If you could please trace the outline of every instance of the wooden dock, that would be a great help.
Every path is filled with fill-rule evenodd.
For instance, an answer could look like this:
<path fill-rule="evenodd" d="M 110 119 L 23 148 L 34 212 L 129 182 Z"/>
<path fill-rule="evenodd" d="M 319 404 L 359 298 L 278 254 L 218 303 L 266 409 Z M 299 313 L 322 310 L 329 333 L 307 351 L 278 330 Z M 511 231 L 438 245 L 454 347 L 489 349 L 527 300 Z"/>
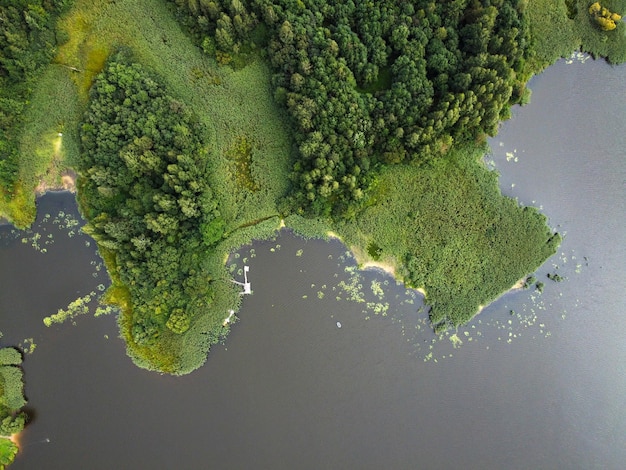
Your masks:
<path fill-rule="evenodd" d="M 241 295 L 252 294 L 251 288 L 251 284 L 248 280 L 247 278 L 247 274 L 249 271 L 249 266 L 244 266 L 244 281 L 243 283 L 238 281 L 232 280 L 233 283 L 243 286 L 244 290 L 239 294 Z"/>

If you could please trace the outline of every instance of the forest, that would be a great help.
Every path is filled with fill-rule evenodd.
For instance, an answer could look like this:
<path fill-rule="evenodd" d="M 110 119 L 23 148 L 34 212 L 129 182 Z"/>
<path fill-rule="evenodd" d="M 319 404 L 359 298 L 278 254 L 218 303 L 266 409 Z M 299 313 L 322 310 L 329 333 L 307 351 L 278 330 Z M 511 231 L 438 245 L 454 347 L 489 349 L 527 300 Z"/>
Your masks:
<path fill-rule="evenodd" d="M 290 117 L 297 147 L 297 155 L 293 170 L 294 190 L 292 195 L 295 209 L 301 213 L 337 217 L 353 217 L 364 200 L 377 168 L 381 165 L 403 163 L 426 164 L 432 159 L 442 156 L 457 142 L 470 142 L 486 134 L 493 135 L 500 120 L 506 116 L 510 105 L 521 100 L 527 75 L 524 68 L 530 45 L 528 25 L 523 19 L 523 2 L 514 1 L 452 2 L 324 2 L 254 1 L 247 4 L 236 2 L 220 7 L 217 2 L 182 2 L 196 18 L 192 26 L 200 35 L 209 33 L 202 42 L 204 49 L 215 50 L 219 61 L 228 63 L 232 57 L 244 53 L 257 42 L 264 43 L 273 71 L 272 84 L 277 102 L 285 107 Z"/>
<path fill-rule="evenodd" d="M 459 0 L 443 2 L 421 1 L 332 2 L 322 1 L 296 2 L 287 0 L 215 1 L 177 0 L 175 4 L 188 10 L 185 20 L 206 51 L 215 53 L 218 60 L 224 63 L 239 63 L 258 45 L 265 51 L 273 69 L 272 83 L 275 99 L 288 111 L 297 148 L 296 162 L 293 167 L 293 209 L 302 214 L 352 218 L 363 203 L 378 168 L 387 164 L 407 163 L 426 165 L 434 158 L 442 157 L 454 146 L 470 145 L 496 133 L 499 122 L 509 116 L 510 106 L 526 99 L 525 83 L 537 70 L 529 13 L 535 6 L 524 0 Z"/>
<path fill-rule="evenodd" d="M 230 251 L 252 240 L 271 237 L 282 224 L 309 235 L 324 236 L 332 229 L 364 260 L 379 259 L 393 265 L 406 285 L 424 289 L 432 326 L 438 331 L 458 327 L 554 253 L 561 239 L 537 210 L 523 207 L 499 194 L 496 175 L 481 164 L 487 140 L 510 115 L 510 106 L 528 101 L 527 80 L 553 62 L 579 48 L 617 64 L 626 60 L 625 25 L 617 19 L 626 9 L 626 0 L 552 2 L 547 0 L 354 1 L 260 0 L 47 0 L 23 2 L 0 0 L 3 33 L 0 43 L 0 213 L 19 226 L 27 226 L 35 215 L 33 187 L 43 178 L 72 168 L 79 173 L 78 199 L 87 223 L 85 231 L 95 238 L 113 282 L 103 299 L 120 307 L 119 324 L 130 355 L 139 366 L 175 374 L 188 373 L 204 363 L 208 349 L 228 333 L 227 314 L 241 302 L 224 265 Z M 53 137 L 61 152 L 49 150 Z"/>
<path fill-rule="evenodd" d="M 113 275 L 127 290 L 133 307 L 128 342 L 147 351 L 156 344 L 162 347 L 161 334 L 184 334 L 198 311 L 210 308 L 212 297 L 211 278 L 205 270 L 206 253 L 223 238 L 225 225 L 207 181 L 208 143 L 201 140 L 198 122 L 183 104 L 167 95 L 157 81 L 136 64 L 131 63 L 120 53 L 110 59 L 104 71 L 99 75 L 90 92 L 90 101 L 81 130 L 83 156 L 78 170 L 85 177 L 81 180 L 80 195 L 88 201 L 85 214 L 90 221 L 86 231 L 96 239 L 101 250 L 113 254 Z M 159 369 L 168 370 L 168 364 L 162 363 Z M 169 357 L 164 350 L 160 356 Z"/>

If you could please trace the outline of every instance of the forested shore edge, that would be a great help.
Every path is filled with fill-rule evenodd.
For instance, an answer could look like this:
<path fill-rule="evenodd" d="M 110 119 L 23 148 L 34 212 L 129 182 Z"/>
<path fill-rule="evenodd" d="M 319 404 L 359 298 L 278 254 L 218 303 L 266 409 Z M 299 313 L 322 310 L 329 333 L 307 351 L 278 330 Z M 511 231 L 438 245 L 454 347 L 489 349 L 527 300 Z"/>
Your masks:
<path fill-rule="evenodd" d="M 486 140 L 510 114 L 511 106 L 529 101 L 528 80 L 559 58 L 579 49 L 617 64 L 626 61 L 625 0 L 584 1 L 508 0 L 401 1 L 183 0 L 39 0 L 0 1 L 0 177 L 0 214 L 21 228 L 31 224 L 35 215 L 35 188 L 42 183 L 56 188 L 69 169 L 77 171 L 78 203 L 87 222 L 84 231 L 95 239 L 113 282 L 102 300 L 120 307 L 118 322 L 129 355 L 138 366 L 181 376 L 202 366 L 212 345 L 226 338 L 242 299 L 224 262 L 232 251 L 253 240 L 272 238 L 283 225 L 305 237 L 327 237 L 333 231 L 354 253 L 360 263 L 375 262 L 392 266 L 398 279 L 425 292 L 431 324 L 437 333 L 466 323 L 484 306 L 533 272 L 555 252 L 562 238 L 549 227 L 545 215 L 500 194 L 496 172 L 485 169 Z M 25 417 L 8 397 L 23 397 L 18 357 L 0 349 L 0 419 L 10 425 L 24 424 Z M 14 455 L 17 449 L 0 436 L 1 455 Z"/>
<path fill-rule="evenodd" d="M 18 451 L 17 435 L 22 431 L 27 420 L 27 416 L 23 409 L 26 404 L 23 391 L 23 374 L 20 366 L 22 362 L 22 353 L 15 348 L 11 347 L 1 347 L 0 352 L 0 469 L 3 469 L 13 461 Z"/>

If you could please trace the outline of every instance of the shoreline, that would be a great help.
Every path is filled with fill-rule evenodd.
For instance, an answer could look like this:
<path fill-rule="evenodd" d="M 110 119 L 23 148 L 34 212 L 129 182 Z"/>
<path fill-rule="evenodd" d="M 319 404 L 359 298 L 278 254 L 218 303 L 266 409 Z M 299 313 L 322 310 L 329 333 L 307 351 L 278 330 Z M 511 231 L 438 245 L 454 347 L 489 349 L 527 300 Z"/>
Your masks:
<path fill-rule="evenodd" d="M 424 287 L 407 287 L 404 280 L 398 277 L 397 268 L 396 264 L 392 260 L 384 261 L 375 261 L 365 254 L 359 247 L 346 245 L 354 257 L 357 264 L 357 268 L 362 271 L 369 270 L 377 270 L 389 275 L 397 282 L 401 283 L 408 289 L 416 291 L 422 295 L 426 304 L 427 293 Z M 76 194 L 76 173 L 72 170 L 67 170 L 61 177 L 65 179 L 61 185 L 55 186 L 47 185 L 42 181 L 37 188 L 36 196 L 41 197 L 48 193 L 58 193 L 67 192 L 71 194 Z M 526 276 L 524 276 L 507 289 L 486 304 L 480 304 L 474 316 L 478 315 L 488 306 L 505 295 L 517 291 L 522 290 L 526 280 Z M 345 241 L 340 235 L 333 231 L 327 231 L 325 235 L 331 239 L 336 239 L 345 245 Z M 231 322 L 234 312 L 228 312 L 231 314 L 223 320 L 222 326 L 226 326 Z M 286 222 L 282 218 L 277 231 L 291 228 L 284 223 Z M 12 225 L 12 223 L 6 219 L 0 217 L 0 226 L 7 225 Z M 229 255 L 226 255 L 226 261 Z"/>
<path fill-rule="evenodd" d="M 390 261 L 376 261 L 367 258 L 370 256 L 365 255 L 361 249 L 355 246 L 347 246 L 357 262 L 357 266 L 359 270 L 378 270 L 383 272 L 392 276 L 396 282 L 401 282 L 407 289 L 411 289 L 421 294 L 424 298 L 425 305 L 427 303 L 427 293 L 425 287 L 408 287 L 404 281 L 398 277 L 396 264 Z M 486 304 L 481 304 L 472 318 L 479 314 L 487 307 L 505 295 L 522 290 L 526 281 L 527 275 L 525 275 L 508 288 Z M 335 232 L 329 231 L 326 233 L 329 238 L 333 238 L 338 240 L 345 244 L 344 240 Z"/>
<path fill-rule="evenodd" d="M 359 270 L 374 270 L 381 271 L 392 276 L 396 282 L 401 282 L 406 288 L 419 292 L 426 299 L 426 292 L 425 288 L 421 287 L 407 287 L 403 280 L 399 278 L 396 272 L 396 268 L 395 264 L 389 262 L 385 262 L 377 261 L 370 260 L 363 263 L 358 263 Z M 354 249 L 350 251 L 354 253 Z"/>
<path fill-rule="evenodd" d="M 384 271 L 385 273 L 389 274 L 398 280 L 396 276 L 396 268 L 394 264 L 377 261 L 373 261 L 368 261 L 363 263 L 359 263 L 359 269 L 365 270 L 368 269 L 372 269 Z"/>
<path fill-rule="evenodd" d="M 373 261 L 369 256 L 365 255 L 361 249 L 355 246 L 348 246 L 346 245 L 355 258 L 359 270 L 378 270 L 383 272 L 392 276 L 396 282 L 401 282 L 407 288 L 418 292 L 424 297 L 424 301 L 427 305 L 427 293 L 425 287 L 408 287 L 404 281 L 398 277 L 396 264 L 390 261 Z M 501 293 L 488 303 L 479 305 L 477 310 L 472 318 L 481 313 L 487 307 L 505 295 L 511 293 L 522 290 L 526 280 L 527 274 Z M 327 231 L 326 235 L 330 238 L 336 239 L 345 244 L 343 238 L 333 231 Z"/>
<path fill-rule="evenodd" d="M 474 316 L 479 314 L 487 307 L 507 294 L 516 292 L 522 290 L 526 280 L 526 275 L 520 279 L 508 289 L 503 292 L 491 301 L 484 305 L 479 305 L 478 310 Z"/>
<path fill-rule="evenodd" d="M 403 284 L 405 288 L 414 290 L 421 294 L 426 300 L 427 294 L 424 287 L 408 287 L 403 279 L 400 278 L 397 272 L 397 265 L 393 260 L 383 261 L 375 261 L 368 256 L 359 248 L 355 246 L 348 246 L 349 249 L 355 258 L 359 270 L 379 270 L 392 276 L 395 281 Z M 335 237 L 342 241 L 344 241 L 339 237 Z"/>
<path fill-rule="evenodd" d="M 38 197 L 50 192 L 58 192 L 67 191 L 73 194 L 76 194 L 76 187 L 77 173 L 72 169 L 66 169 L 57 176 L 61 179 L 58 184 L 49 184 L 42 178 L 35 189 L 35 195 Z"/>
<path fill-rule="evenodd" d="M 403 268 L 393 256 L 384 256 L 382 260 L 374 261 L 365 249 L 357 245 L 348 245 L 344 239 L 335 232 L 326 232 L 329 238 L 338 239 L 342 244 L 343 250 L 348 249 L 354 258 L 354 262 L 347 256 L 343 257 L 343 267 L 348 266 L 352 269 L 356 268 L 361 271 L 376 270 L 393 277 L 399 287 L 401 282 L 405 289 L 418 292 L 423 296 L 421 300 L 427 307 L 432 300 L 428 298 L 426 290 L 423 286 L 418 288 L 407 286 L 402 278 Z M 225 335 L 237 321 L 236 312 L 225 310 L 226 315 L 218 319 L 215 326 L 220 328 L 221 334 Z M 521 289 L 525 281 L 526 275 L 507 289 L 503 291 L 484 305 L 479 305 L 472 315 L 467 321 L 479 314 L 485 307 L 509 292 Z M 133 357 L 134 353 L 129 352 L 127 343 L 127 353 L 136 364 L 143 368 L 147 368 L 145 362 L 139 362 L 140 356 Z M 430 324 L 428 310 L 426 308 L 425 313 L 421 310 L 417 313 Z M 193 365 L 189 366 L 185 365 L 183 370 L 187 373 L 200 367 Z M 67 198 L 73 198 L 77 196 L 69 191 L 63 189 L 59 191 L 67 192 Z M 232 244 L 223 261 L 225 263 L 233 248 Z M 322 241 L 324 232 L 318 232 L 317 235 Z M 264 240 L 262 238 L 254 238 L 251 242 Z M 290 231 L 288 226 L 279 230 Z M 380 282 L 380 277 L 377 273 L 375 279 Z M 272 233 L 277 234 L 274 224 Z M 50 189 L 46 192 L 53 193 L 54 190 Z M 236 244 L 238 248 L 244 245 Z M 467 309 L 471 312 L 471 306 Z M 431 328 L 435 326 L 431 324 Z"/>

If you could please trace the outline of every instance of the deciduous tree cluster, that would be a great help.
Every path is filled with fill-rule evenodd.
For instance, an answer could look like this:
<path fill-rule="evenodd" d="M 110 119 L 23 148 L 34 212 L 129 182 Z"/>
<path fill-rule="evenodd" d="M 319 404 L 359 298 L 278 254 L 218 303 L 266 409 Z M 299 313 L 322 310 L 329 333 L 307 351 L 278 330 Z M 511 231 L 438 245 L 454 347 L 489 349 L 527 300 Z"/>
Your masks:
<path fill-rule="evenodd" d="M 622 17 L 617 13 L 612 12 L 608 9 L 602 6 L 599 2 L 594 2 L 596 3 L 591 4 L 588 11 L 591 16 L 600 29 L 604 31 L 610 31 L 616 29 L 617 25 L 616 22 L 621 21 Z"/>
<path fill-rule="evenodd" d="M 166 328 L 179 335 L 188 329 L 195 313 L 206 308 L 211 299 L 210 281 L 202 267 L 206 251 L 222 238 L 224 225 L 208 184 L 207 166 L 208 150 L 200 125 L 184 105 L 166 94 L 159 82 L 138 65 L 126 61 L 121 54 L 111 59 L 92 87 L 89 106 L 81 129 L 83 150 L 80 172 L 84 177 L 81 188 L 89 202 L 87 231 L 95 237 L 102 248 L 114 254 L 115 274 L 130 291 L 133 320 L 132 339 L 139 345 L 151 345 Z"/>
<path fill-rule="evenodd" d="M 250 45 L 255 35 L 250 33 L 255 21 L 266 31 L 267 48 L 274 71 L 273 83 L 276 99 L 286 107 L 293 124 L 297 146 L 297 156 L 294 168 L 294 201 L 300 212 L 349 216 L 362 201 L 373 178 L 372 169 L 378 165 L 411 161 L 422 162 L 445 154 L 455 141 L 472 140 L 495 132 L 499 121 L 508 114 L 509 106 L 520 98 L 525 78 L 521 76 L 529 46 L 529 32 L 524 16 L 525 0 L 457 0 L 442 2 L 423 0 L 408 2 L 396 0 L 354 2 L 273 0 L 227 0 L 203 2 L 177 0 L 177 5 L 186 7 L 198 35 L 214 33 L 220 43 L 215 16 L 208 11 L 220 11 L 221 18 L 229 15 L 233 23 L 238 15 L 253 19 L 237 40 Z"/>
<path fill-rule="evenodd" d="M 224 64 L 230 63 L 234 55 L 241 54 L 244 50 L 251 37 L 251 32 L 258 23 L 254 12 L 247 8 L 241 0 L 173 0 L 177 7 L 184 9 L 189 14 L 180 16 L 182 21 L 188 25 L 205 52 L 215 54 L 219 61 Z"/>

